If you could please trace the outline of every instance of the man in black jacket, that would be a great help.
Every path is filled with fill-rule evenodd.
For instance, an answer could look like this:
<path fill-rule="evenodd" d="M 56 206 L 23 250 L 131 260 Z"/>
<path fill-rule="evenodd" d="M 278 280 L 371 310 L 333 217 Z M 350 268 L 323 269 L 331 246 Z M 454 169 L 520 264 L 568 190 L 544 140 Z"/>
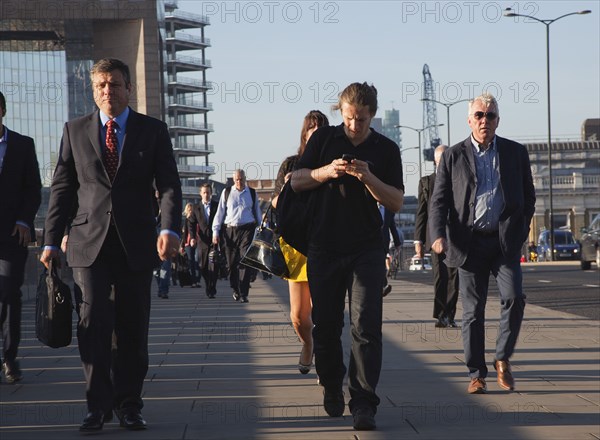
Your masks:
<path fill-rule="evenodd" d="M 218 203 L 212 199 L 212 188 L 209 183 L 205 183 L 200 188 L 201 203 L 193 207 L 192 214 L 184 229 L 184 237 L 189 231 L 194 237 L 191 242 L 193 247 L 197 244 L 199 252 L 199 267 L 206 286 L 206 293 L 209 298 L 215 298 L 216 292 L 216 286 L 218 271 L 209 261 L 209 255 L 212 244 L 212 225 L 217 211 Z"/>
<path fill-rule="evenodd" d="M 437 320 L 435 326 L 440 328 L 451 327 L 457 327 L 454 319 L 458 297 L 458 275 L 456 267 L 448 267 L 444 261 L 446 257 L 445 253 L 438 254 L 433 252 L 431 256 L 434 281 L 434 302 L 433 317 Z M 419 183 L 418 193 L 419 195 L 415 226 L 415 254 L 423 259 L 425 250 L 431 250 L 431 243 L 428 230 L 428 221 L 429 203 L 435 187 L 436 171 L 430 175 L 422 177 Z M 436 170 L 444 151 L 448 148 L 447 145 L 439 145 L 434 152 L 434 161 Z"/>
<path fill-rule="evenodd" d="M 6 113 L 6 103 L 4 95 L 0 92 L 0 335 L 3 341 L 1 362 L 5 380 L 11 384 L 22 379 L 22 375 L 16 357 L 20 340 L 22 297 L 20 289 L 24 279 L 24 270 L 30 241 L 35 238 L 34 219 L 41 201 L 41 183 L 38 164 L 33 139 L 10 130 L 1 123 Z"/>

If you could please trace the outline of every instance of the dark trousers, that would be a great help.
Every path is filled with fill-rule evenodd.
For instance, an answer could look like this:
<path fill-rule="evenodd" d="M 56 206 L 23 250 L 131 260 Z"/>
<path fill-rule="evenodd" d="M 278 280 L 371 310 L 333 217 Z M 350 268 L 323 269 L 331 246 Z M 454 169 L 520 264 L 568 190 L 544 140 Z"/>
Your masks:
<path fill-rule="evenodd" d="M 457 268 L 447 267 L 444 261 L 446 257 L 445 254 L 438 254 L 432 251 L 431 256 L 434 281 L 434 301 L 433 318 L 442 320 L 446 318 L 450 320 L 454 320 L 458 298 L 458 291 L 459 285 L 458 272 Z"/>
<path fill-rule="evenodd" d="M 344 363 L 341 336 L 344 323 L 344 315 L 346 292 L 348 292 L 349 314 L 351 338 L 351 349 L 348 374 L 351 399 L 349 403 L 350 410 L 360 406 L 370 406 L 375 412 L 380 401 L 375 391 L 380 375 L 382 360 L 382 296 L 385 268 L 384 261 L 385 255 L 381 248 L 356 252 L 349 254 L 341 254 L 311 248 L 308 252 L 308 262 L 307 271 L 313 305 L 312 318 L 315 326 L 313 330 L 315 364 L 320 383 L 327 388 L 341 388 L 346 370 Z"/>
<path fill-rule="evenodd" d="M 209 264 L 209 260 L 208 256 L 210 251 L 210 246 L 205 244 L 198 247 L 199 253 L 199 262 L 200 272 L 204 280 L 205 285 L 206 289 L 206 295 L 215 295 L 217 292 L 216 288 L 217 280 L 217 269 L 213 264 Z"/>
<path fill-rule="evenodd" d="M 2 352 L 0 358 L 0 363 L 8 361 L 12 362 L 16 359 L 21 336 L 21 321 L 22 299 L 21 287 L 24 280 L 24 270 L 28 252 L 27 248 L 19 245 L 16 239 L 11 238 L 9 242 L 0 243 L 0 336 L 3 342 Z"/>
<path fill-rule="evenodd" d="M 124 408 L 129 407 L 142 408 L 143 404 L 141 397 L 143 383 L 148 369 L 148 328 L 149 322 L 152 270 L 133 271 L 128 266 L 125 254 L 115 230 L 111 227 L 97 259 L 89 268 L 73 268 L 74 282 L 82 291 L 82 303 L 79 309 L 78 337 L 79 349 L 86 381 L 86 393 L 88 410 L 102 410 L 107 412 L 114 408 Z"/>
<path fill-rule="evenodd" d="M 519 334 L 524 313 L 525 303 L 525 296 L 522 289 L 522 273 L 518 255 L 508 260 L 501 252 L 498 236 L 482 236 L 478 234 L 474 234 L 467 260 L 459 270 L 459 288 L 463 305 L 462 334 L 466 364 L 471 378 L 485 378 L 488 371 L 485 360 L 485 309 L 487 298 L 490 273 L 495 277 L 498 286 L 501 306 L 498 334 L 496 344 L 495 360 L 507 361 L 512 356 Z"/>
<path fill-rule="evenodd" d="M 200 280 L 198 262 L 196 257 L 197 253 L 196 251 L 197 249 L 196 247 L 186 246 L 185 245 L 184 250 L 187 256 L 189 265 L 188 268 L 191 278 L 192 283 L 198 283 Z"/>
<path fill-rule="evenodd" d="M 256 271 L 253 269 L 239 263 L 246 250 L 251 243 L 254 235 L 255 224 L 251 223 L 237 227 L 227 227 L 224 234 L 225 240 L 225 253 L 229 270 L 229 275 L 230 285 L 234 292 L 237 292 L 242 297 L 247 297 L 249 292 L 250 284 L 250 280 Z"/>

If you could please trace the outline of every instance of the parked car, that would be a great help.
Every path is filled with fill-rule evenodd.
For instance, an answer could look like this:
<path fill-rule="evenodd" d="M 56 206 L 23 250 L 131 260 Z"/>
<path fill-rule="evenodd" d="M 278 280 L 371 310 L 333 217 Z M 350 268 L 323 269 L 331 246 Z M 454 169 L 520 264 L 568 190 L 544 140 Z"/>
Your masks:
<path fill-rule="evenodd" d="M 580 246 L 575 240 L 571 231 L 560 229 L 554 229 L 554 260 L 580 260 Z M 550 230 L 545 230 L 540 233 L 538 240 L 538 261 L 552 261 L 552 258 L 550 248 Z"/>
<path fill-rule="evenodd" d="M 431 258 L 430 254 L 425 254 L 422 259 L 416 255 L 412 257 L 410 262 L 409 271 L 432 270 L 431 262 Z"/>
<path fill-rule="evenodd" d="M 583 270 L 587 270 L 591 268 L 591 264 L 595 261 L 597 269 L 600 269 L 600 248 L 599 244 L 600 224 L 600 215 L 598 213 L 587 228 L 582 228 L 580 233 L 582 233 L 580 242 L 581 252 L 581 267 Z"/>

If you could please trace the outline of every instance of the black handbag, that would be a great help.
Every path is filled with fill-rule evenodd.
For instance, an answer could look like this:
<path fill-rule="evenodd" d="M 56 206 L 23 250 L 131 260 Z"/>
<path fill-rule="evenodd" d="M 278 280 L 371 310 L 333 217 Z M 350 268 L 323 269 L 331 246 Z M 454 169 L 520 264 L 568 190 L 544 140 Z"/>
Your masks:
<path fill-rule="evenodd" d="M 253 239 L 239 263 L 260 271 L 269 273 L 279 277 L 290 277 L 285 259 L 279 244 L 279 236 L 267 225 L 266 220 L 269 216 L 271 207 L 270 205 L 261 223 L 255 230 Z"/>
<path fill-rule="evenodd" d="M 309 238 L 310 226 L 312 215 L 311 195 L 312 191 L 297 193 L 292 190 L 291 181 L 287 181 L 284 185 L 277 200 L 276 214 L 277 220 L 277 231 L 288 244 L 303 254 L 307 256 Z"/>
<path fill-rule="evenodd" d="M 59 278 L 56 267 L 51 259 L 49 270 L 44 270 L 40 277 L 37 289 L 36 302 L 35 329 L 37 339 L 45 345 L 53 348 L 66 347 L 72 342 L 72 317 L 73 305 L 70 287 Z"/>
<path fill-rule="evenodd" d="M 295 192 L 292 187 L 290 178 L 283 186 L 279 194 L 277 201 L 276 213 L 277 223 L 277 231 L 286 242 L 304 255 L 307 256 L 310 235 L 310 231 L 315 209 L 313 200 L 314 194 L 318 189 L 300 192 Z M 324 163 L 326 150 L 329 143 L 335 131 L 335 127 L 329 127 L 329 133 L 323 144 L 319 156 L 319 163 Z"/>
<path fill-rule="evenodd" d="M 228 271 L 226 258 L 223 252 L 218 245 L 211 245 L 210 250 L 208 254 L 208 271 L 216 274 L 217 278 L 224 279 L 228 278 Z"/>

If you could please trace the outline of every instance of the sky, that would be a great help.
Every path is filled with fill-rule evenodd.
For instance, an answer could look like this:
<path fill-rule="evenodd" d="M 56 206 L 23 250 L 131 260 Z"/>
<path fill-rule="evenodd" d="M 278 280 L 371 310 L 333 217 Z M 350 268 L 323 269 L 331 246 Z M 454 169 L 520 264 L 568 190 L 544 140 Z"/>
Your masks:
<path fill-rule="evenodd" d="M 179 0 L 179 10 L 209 16 L 211 23 L 205 30 L 205 37 L 212 41 L 205 54 L 212 64 L 206 78 L 214 84 L 207 99 L 214 105 L 208 121 L 215 126 L 208 139 L 216 151 L 209 158 L 216 171 L 214 180 L 225 181 L 235 168 L 245 168 L 248 179 L 273 179 L 282 160 L 297 150 L 303 117 L 309 110 L 320 109 L 336 126 L 342 122 L 339 112 L 332 113 L 331 108 L 341 91 L 352 82 L 369 82 L 378 89 L 379 109 L 376 117 L 383 117 L 384 110 L 397 109 L 400 113 L 400 124 L 416 128 L 423 128 L 423 65 L 428 64 L 435 86 L 436 99 L 446 103 L 474 97 L 486 91 L 495 95 L 499 102 L 500 124 L 496 134 L 520 141 L 547 139 L 546 26 L 529 19 L 503 17 L 503 10 L 509 6 L 514 12 L 544 19 L 553 19 L 567 13 L 590 9 L 591 14 L 566 17 L 550 25 L 551 120 L 553 138 L 581 139 L 581 125 L 586 118 L 600 118 L 600 1 L 404 1 L 240 1 L 236 2 Z M 403 129 L 401 142 L 402 154 L 406 195 L 416 195 L 418 180 L 417 132 Z M 450 106 L 451 145 L 470 135 L 467 123 L 467 102 Z M 448 144 L 446 107 L 438 105 L 437 114 L 441 141 Z M 422 162 L 423 175 L 433 171 L 431 162 Z"/>

